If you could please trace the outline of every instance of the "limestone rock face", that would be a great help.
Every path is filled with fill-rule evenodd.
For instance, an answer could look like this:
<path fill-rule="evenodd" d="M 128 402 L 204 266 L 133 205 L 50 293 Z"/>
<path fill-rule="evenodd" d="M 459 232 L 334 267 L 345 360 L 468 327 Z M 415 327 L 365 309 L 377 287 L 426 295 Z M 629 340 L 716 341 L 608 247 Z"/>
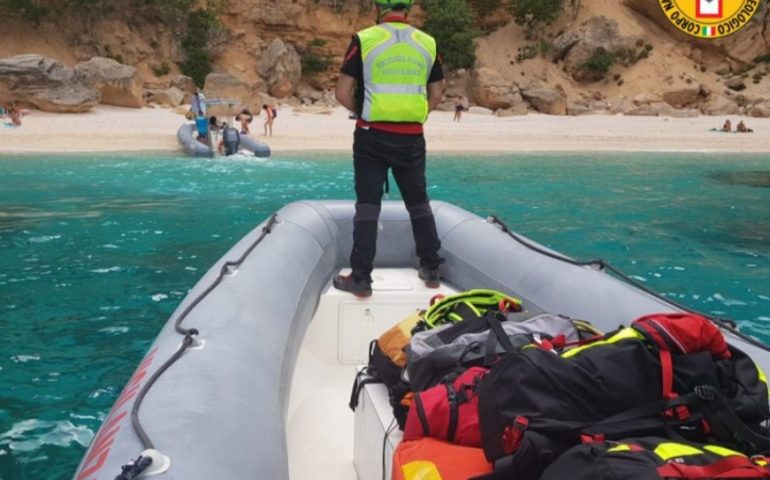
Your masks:
<path fill-rule="evenodd" d="M 747 108 L 746 113 L 753 117 L 770 117 L 770 101 L 762 101 L 764 102 L 757 103 Z"/>
<path fill-rule="evenodd" d="M 746 89 L 744 78 L 740 76 L 735 76 L 730 78 L 725 81 L 724 85 L 728 88 L 735 91 L 741 91 Z"/>
<path fill-rule="evenodd" d="M 75 75 L 82 84 L 99 90 L 101 94 L 101 103 L 111 105 L 135 108 L 140 108 L 144 106 L 143 93 L 143 82 L 136 69 L 131 66 L 124 65 L 112 59 L 103 57 L 94 57 L 87 61 L 79 63 L 75 68 Z"/>
<path fill-rule="evenodd" d="M 53 59 L 35 54 L 27 54 L 0 59 L 0 102 L 17 102 L 34 106 L 42 111 L 69 113 L 81 113 L 91 110 L 99 101 L 100 96 L 98 90 L 81 85 L 78 81 L 72 69 Z"/>
<path fill-rule="evenodd" d="M 593 113 L 592 107 L 583 102 L 574 102 L 567 105 L 567 115 L 574 116 L 586 115 Z"/>
<path fill-rule="evenodd" d="M 641 93 L 636 95 L 633 99 L 633 103 L 638 106 L 661 102 L 662 100 L 658 94 L 652 93 Z"/>
<path fill-rule="evenodd" d="M 663 102 L 651 102 L 653 103 L 643 104 L 625 112 L 625 115 L 634 116 L 673 116 L 675 109 L 668 104 Z"/>
<path fill-rule="evenodd" d="M 229 74 L 219 73 L 210 73 L 205 80 L 204 93 L 207 99 L 233 99 L 243 101 L 251 97 L 252 91 L 250 86 Z"/>
<path fill-rule="evenodd" d="M 264 84 L 260 83 L 252 86 L 230 74 L 222 73 L 211 73 L 206 77 L 204 91 L 205 96 L 209 100 L 236 100 L 241 107 L 259 108 L 263 104 L 270 104 L 274 105 L 276 103 L 273 98 L 264 93 Z"/>
<path fill-rule="evenodd" d="M 500 117 L 522 116 L 527 115 L 528 109 L 526 103 L 522 103 L 514 107 L 503 109 L 496 110 L 494 113 L 495 116 Z"/>
<path fill-rule="evenodd" d="M 585 68 L 586 63 L 599 52 L 616 53 L 623 49 L 633 48 L 638 38 L 620 35 L 617 21 L 604 16 L 597 16 L 587 21 L 576 31 L 569 31 L 556 38 L 554 43 L 557 47 L 555 51 L 556 59 L 563 58 L 565 70 L 577 81 L 588 82 L 600 79 L 603 74 L 597 78 L 596 73 Z"/>
<path fill-rule="evenodd" d="M 316 106 L 333 107 L 337 105 L 337 102 L 333 91 L 329 90 L 317 90 L 306 84 L 300 84 L 296 92 L 296 95 L 302 105 L 307 106 L 315 105 Z"/>
<path fill-rule="evenodd" d="M 185 98 L 185 93 L 175 87 L 169 87 L 168 89 L 162 90 L 148 90 L 145 95 L 147 103 L 156 103 L 162 106 L 171 107 L 176 107 L 180 105 Z"/>
<path fill-rule="evenodd" d="M 474 102 L 480 106 L 493 110 L 511 108 L 522 103 L 523 100 L 518 88 L 514 85 L 512 81 L 504 79 L 497 71 L 489 68 L 478 68 L 473 70 L 470 85 L 470 95 Z"/>
<path fill-rule="evenodd" d="M 607 112 L 610 114 L 624 114 L 634 108 L 634 105 L 631 100 L 623 96 L 608 101 Z"/>
<path fill-rule="evenodd" d="M 300 57 L 295 48 L 287 44 L 279 38 L 275 38 L 269 45 L 262 54 L 257 72 L 266 82 L 269 94 L 277 98 L 284 98 L 294 93 L 299 83 L 302 73 Z"/>
<path fill-rule="evenodd" d="M 533 86 L 522 89 L 521 94 L 535 109 L 542 113 L 557 115 L 566 115 L 567 111 L 567 100 L 565 96 L 560 90 L 545 86 Z"/>
<path fill-rule="evenodd" d="M 740 113 L 740 107 L 732 100 L 722 95 L 714 95 L 712 94 L 706 103 L 702 108 L 703 113 L 709 115 L 737 114 Z"/>
<path fill-rule="evenodd" d="M 190 77 L 182 74 L 178 74 L 170 80 L 170 86 L 177 88 L 185 93 L 194 93 L 196 86 L 194 80 Z"/>
<path fill-rule="evenodd" d="M 471 106 L 468 110 L 469 115 L 470 114 L 483 115 L 493 115 L 494 113 L 491 109 L 479 106 Z"/>
<path fill-rule="evenodd" d="M 700 84 L 697 86 L 683 86 L 678 88 L 674 87 L 663 92 L 662 97 L 663 101 L 672 106 L 679 108 L 693 104 L 697 101 L 701 92 Z"/>

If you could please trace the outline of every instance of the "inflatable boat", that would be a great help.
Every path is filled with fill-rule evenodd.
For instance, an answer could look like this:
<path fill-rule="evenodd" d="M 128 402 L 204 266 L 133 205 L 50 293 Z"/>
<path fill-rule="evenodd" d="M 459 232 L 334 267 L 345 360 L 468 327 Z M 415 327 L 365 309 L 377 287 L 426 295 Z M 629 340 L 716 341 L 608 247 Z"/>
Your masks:
<path fill-rule="evenodd" d="M 216 155 L 216 149 L 197 140 L 195 125 L 191 123 L 185 123 L 179 129 L 177 133 L 177 140 L 180 145 L 188 156 L 195 157 L 212 157 Z M 246 135 L 241 135 L 240 150 L 251 152 L 254 156 L 265 158 L 270 156 L 271 151 L 269 146 Z"/>
<path fill-rule="evenodd" d="M 367 362 L 369 341 L 418 308 L 425 308 L 433 295 L 475 288 L 497 289 L 520 297 L 528 310 L 558 313 L 589 320 L 606 332 L 648 313 L 681 311 L 679 307 L 614 275 L 604 263 L 580 263 L 513 233 L 495 217 L 484 219 L 448 203 L 432 202 L 445 263 L 441 268 L 442 284 L 439 289 L 426 290 L 415 271 L 417 260 L 409 216 L 401 202 L 383 202 L 372 296 L 362 300 L 331 286 L 332 277 L 346 268 L 352 241 L 354 203 L 346 201 L 306 201 L 288 204 L 243 238 L 201 278 L 169 319 L 105 419 L 73 478 L 80 480 L 151 477 L 179 480 L 240 479 L 390 479 L 390 456 L 401 435 L 392 429 L 392 416 L 385 388 L 379 385 L 367 385 L 354 415 L 348 408 L 349 389 L 358 367 Z M 719 324 L 729 341 L 750 355 L 764 370 L 770 370 L 770 352 L 726 322 Z"/>

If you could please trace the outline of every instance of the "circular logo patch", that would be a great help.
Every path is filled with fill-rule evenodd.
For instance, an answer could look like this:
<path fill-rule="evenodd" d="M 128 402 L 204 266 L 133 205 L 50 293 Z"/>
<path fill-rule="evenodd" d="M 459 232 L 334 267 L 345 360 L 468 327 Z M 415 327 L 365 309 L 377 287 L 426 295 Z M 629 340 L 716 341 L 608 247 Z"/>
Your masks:
<path fill-rule="evenodd" d="M 717 38 L 731 35 L 745 26 L 760 7 L 761 0 L 657 0 L 670 22 L 676 26 L 680 31 L 699 38 Z"/>

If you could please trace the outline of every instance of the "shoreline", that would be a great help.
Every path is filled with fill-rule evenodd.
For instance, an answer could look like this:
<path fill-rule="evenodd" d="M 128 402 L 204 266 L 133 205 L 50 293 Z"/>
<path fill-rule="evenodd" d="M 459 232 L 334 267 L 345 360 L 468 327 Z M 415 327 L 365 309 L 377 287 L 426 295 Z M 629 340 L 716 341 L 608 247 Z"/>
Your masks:
<path fill-rule="evenodd" d="M 703 116 L 689 118 L 594 115 L 571 117 L 530 114 L 525 116 L 503 117 L 465 112 L 460 123 L 452 122 L 453 112 L 432 112 L 424 128 L 428 153 L 479 154 L 536 153 L 674 153 L 707 154 L 714 153 L 747 154 L 770 153 L 770 119 L 741 117 L 736 115 L 715 117 Z M 0 154 L 93 153 L 125 153 L 148 152 L 184 154 L 176 142 L 176 131 L 185 118 L 171 109 L 159 108 L 132 109 L 99 105 L 91 112 L 80 114 L 57 114 L 35 111 L 25 117 L 20 128 L 0 128 Z M 342 107 L 311 113 L 283 107 L 275 121 L 273 138 L 262 136 L 262 117 L 255 117 L 251 126 L 252 136 L 268 144 L 275 154 L 312 152 L 352 154 L 354 123 Z M 755 133 L 730 134 L 708 130 L 720 126 L 729 117 L 735 125 L 742 118 Z"/>
<path fill-rule="evenodd" d="M 486 150 L 445 150 L 432 148 L 428 144 L 427 151 L 428 159 L 433 154 L 467 156 L 491 157 L 503 155 L 555 155 L 562 154 L 566 155 L 581 154 L 611 155 L 626 154 L 671 154 L 692 155 L 701 154 L 709 156 L 724 154 L 729 154 L 737 157 L 744 156 L 756 156 L 770 152 L 763 151 L 704 150 L 633 150 L 629 149 L 621 150 L 603 149 L 591 150 L 587 149 L 563 150 L 546 149 L 540 150 L 524 150 L 520 149 L 508 151 Z M 109 155 L 129 155 L 193 158 L 188 156 L 180 149 L 114 150 L 63 150 L 51 151 L 29 150 L 5 150 L 0 147 L 0 160 L 4 157 L 35 157 L 46 154 L 56 154 L 62 157 L 84 155 L 94 156 Z M 346 155 L 352 159 L 352 150 L 326 150 L 297 149 L 273 151 L 270 157 L 264 158 L 253 157 L 262 160 L 266 160 L 297 156 L 310 153 L 320 155 Z M 201 159 L 212 159 L 209 157 L 197 157 Z M 224 156 L 212 157 L 224 159 Z M 240 158 L 251 158 L 251 156 L 244 157 Z"/>

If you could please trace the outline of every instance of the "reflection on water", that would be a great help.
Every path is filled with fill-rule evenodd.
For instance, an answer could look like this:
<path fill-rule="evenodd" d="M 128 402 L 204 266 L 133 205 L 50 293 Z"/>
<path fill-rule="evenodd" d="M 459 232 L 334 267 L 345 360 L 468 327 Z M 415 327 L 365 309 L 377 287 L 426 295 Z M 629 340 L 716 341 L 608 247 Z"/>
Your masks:
<path fill-rule="evenodd" d="M 303 199 L 353 199 L 353 178 L 350 154 L 247 161 L 229 161 L 165 157 L 117 156 L 0 158 L 0 321 L 4 340 L 0 355 L 0 479 L 70 479 L 91 437 L 161 327 L 199 277 L 241 237 L 286 203 Z M 747 188 L 748 182 L 723 179 L 755 178 L 768 168 L 765 157 L 655 154 L 612 155 L 558 154 L 429 157 L 428 172 L 431 198 L 454 203 L 483 217 L 496 214 L 513 229 L 541 243 L 581 260 L 601 257 L 654 290 L 691 307 L 737 320 L 744 330 L 770 341 L 770 189 Z M 399 198 L 395 182 L 391 182 L 393 199 Z"/>
<path fill-rule="evenodd" d="M 718 181 L 734 185 L 744 185 L 754 187 L 759 187 L 770 188 L 770 171 L 752 171 L 750 172 L 720 172 L 712 173 L 710 177 Z"/>

